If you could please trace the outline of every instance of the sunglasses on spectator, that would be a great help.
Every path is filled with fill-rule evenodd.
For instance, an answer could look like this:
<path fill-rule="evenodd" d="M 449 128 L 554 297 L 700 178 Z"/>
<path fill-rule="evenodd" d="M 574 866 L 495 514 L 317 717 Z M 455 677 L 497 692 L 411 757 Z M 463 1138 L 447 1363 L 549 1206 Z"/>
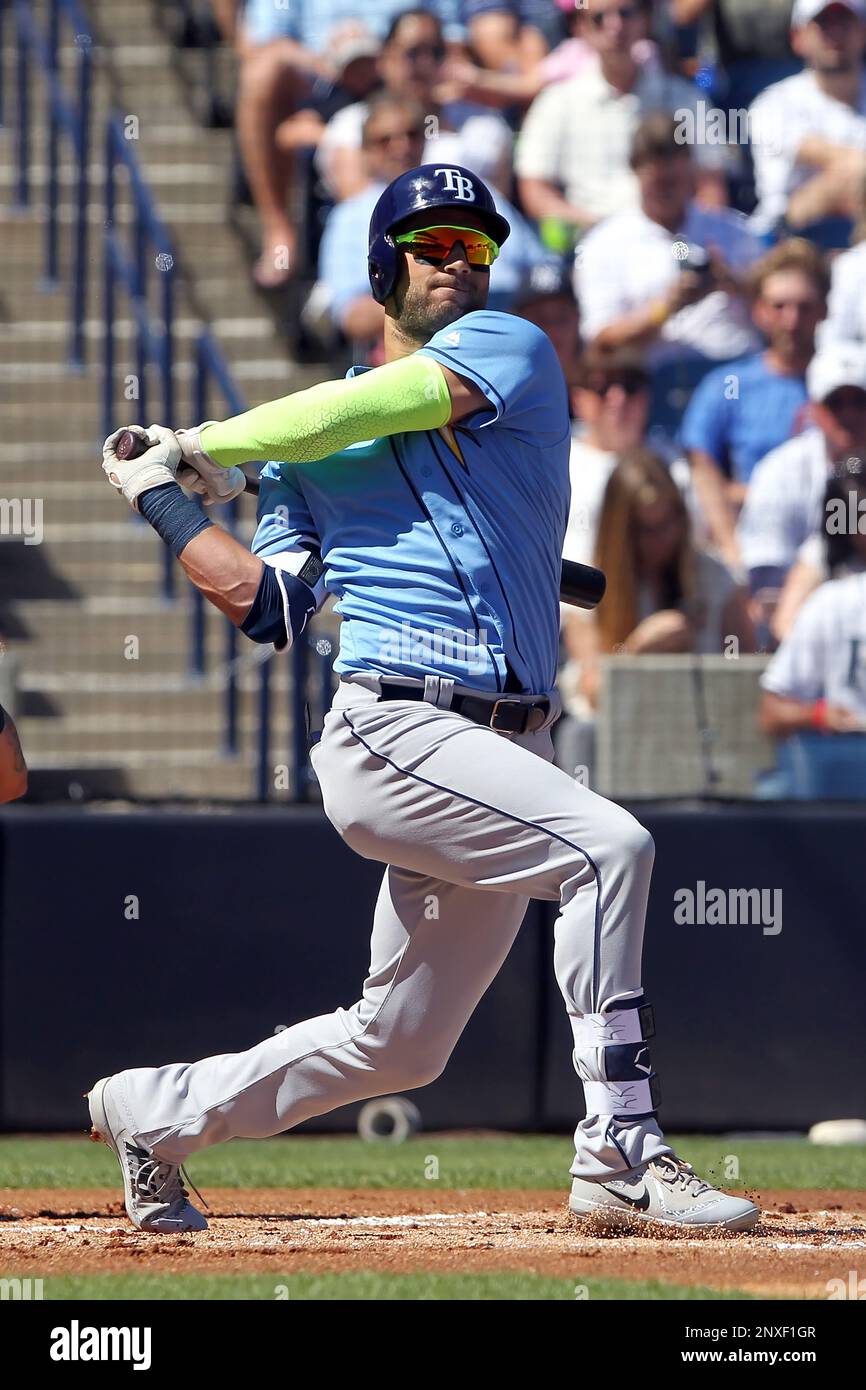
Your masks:
<path fill-rule="evenodd" d="M 454 247 L 459 243 L 463 246 L 466 260 L 472 269 L 483 270 L 488 269 L 499 254 L 500 247 L 492 238 L 477 229 L 447 224 L 439 224 L 429 227 L 419 228 L 397 235 L 393 240 L 415 258 L 437 266 L 453 258 Z"/>
<path fill-rule="evenodd" d="M 646 378 L 637 372 L 629 372 L 609 377 L 594 377 L 588 380 L 585 388 L 600 396 L 604 396 L 614 387 L 620 387 L 628 397 L 635 396 L 646 390 L 648 384 Z"/>
<path fill-rule="evenodd" d="M 381 134 L 368 136 L 365 143 L 369 146 L 380 146 L 403 139 L 422 139 L 426 133 L 421 125 L 408 128 L 385 132 Z"/>
<path fill-rule="evenodd" d="M 615 15 L 625 22 L 635 18 L 642 14 L 644 8 L 639 4 L 627 4 L 601 11 L 595 12 L 589 17 L 595 27 L 602 28 L 608 18 Z"/>
<path fill-rule="evenodd" d="M 442 62 L 446 56 L 445 45 L 429 44 L 419 44 L 408 47 L 403 50 L 404 55 L 409 61 L 414 62 L 424 57 L 429 57 L 438 62 Z"/>

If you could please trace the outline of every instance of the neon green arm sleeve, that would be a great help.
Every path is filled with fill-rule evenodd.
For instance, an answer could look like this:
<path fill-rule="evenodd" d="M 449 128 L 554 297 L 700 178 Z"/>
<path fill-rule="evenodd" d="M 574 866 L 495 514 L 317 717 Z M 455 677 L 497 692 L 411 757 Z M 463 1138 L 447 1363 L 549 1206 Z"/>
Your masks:
<path fill-rule="evenodd" d="M 255 460 L 307 463 L 322 459 L 352 444 L 409 431 L 436 429 L 450 421 L 452 402 L 442 367 L 432 359 L 413 354 L 363 373 L 352 379 L 326 382 L 262 405 L 230 419 L 206 426 L 201 433 L 201 446 L 213 462 L 225 468 Z"/>

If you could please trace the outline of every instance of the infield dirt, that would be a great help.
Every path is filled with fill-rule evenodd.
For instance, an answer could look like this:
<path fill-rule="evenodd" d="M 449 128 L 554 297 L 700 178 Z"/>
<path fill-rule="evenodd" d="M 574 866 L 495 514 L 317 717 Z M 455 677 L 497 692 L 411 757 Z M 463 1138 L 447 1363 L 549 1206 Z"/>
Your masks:
<path fill-rule="evenodd" d="M 203 1233 L 169 1236 L 146 1234 L 133 1229 L 118 1198 L 106 1189 L 0 1189 L 0 1258 L 4 1272 L 36 1275 L 126 1272 L 153 1273 L 285 1273 L 374 1269 L 389 1273 L 525 1271 L 590 1283 L 595 1276 L 739 1289 L 768 1297 L 827 1298 L 830 1279 L 850 1280 L 866 1249 L 866 1192 L 807 1190 L 749 1192 L 762 1208 L 762 1222 L 750 1234 L 694 1237 L 677 1234 L 620 1234 L 604 1237 L 587 1231 L 568 1214 L 563 1191 L 308 1189 L 212 1189 L 206 1192 L 210 1229 Z"/>

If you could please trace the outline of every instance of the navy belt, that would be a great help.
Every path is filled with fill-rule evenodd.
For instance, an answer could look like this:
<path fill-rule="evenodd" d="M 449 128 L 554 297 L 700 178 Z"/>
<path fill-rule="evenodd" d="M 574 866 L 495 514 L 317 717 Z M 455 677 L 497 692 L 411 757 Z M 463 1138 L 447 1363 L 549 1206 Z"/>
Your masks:
<path fill-rule="evenodd" d="M 454 690 L 451 695 L 447 708 L 474 722 L 500 732 L 519 734 L 538 731 L 550 714 L 551 700 L 545 696 L 523 701 L 503 696 L 486 696 L 470 695 Z M 398 680 L 381 679 L 378 700 L 424 700 L 424 687 L 404 684 Z"/>

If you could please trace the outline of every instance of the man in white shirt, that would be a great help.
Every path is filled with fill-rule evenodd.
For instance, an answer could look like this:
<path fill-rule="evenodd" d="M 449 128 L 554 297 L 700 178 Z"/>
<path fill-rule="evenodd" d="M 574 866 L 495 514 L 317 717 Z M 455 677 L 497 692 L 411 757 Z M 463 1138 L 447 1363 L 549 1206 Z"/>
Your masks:
<path fill-rule="evenodd" d="M 817 343 L 820 348 L 832 342 L 866 342 L 866 239 L 833 258 L 830 268 L 831 282 L 826 318 L 817 330 Z"/>
<path fill-rule="evenodd" d="M 753 103 L 749 112 L 750 137 L 758 202 L 751 222 L 760 235 L 775 230 L 783 220 L 789 229 L 809 229 L 826 245 L 846 245 L 850 220 L 858 215 L 863 178 L 866 171 L 866 88 L 862 60 L 866 45 L 866 0 L 795 0 L 792 15 L 791 47 L 804 60 L 804 71 L 767 88 Z M 830 219 L 842 219 L 834 228 Z"/>
<path fill-rule="evenodd" d="M 808 367 L 806 378 L 815 425 L 771 452 L 754 470 L 737 532 L 744 566 L 749 574 L 750 587 L 768 619 L 782 583 L 804 542 L 822 528 L 826 487 L 835 464 L 853 455 L 866 456 L 866 346 L 859 344 L 834 344 L 818 352 Z"/>
<path fill-rule="evenodd" d="M 632 50 L 649 32 L 651 4 L 645 0 L 588 0 L 579 6 L 579 34 L 598 56 L 598 64 L 574 78 L 551 84 L 534 100 L 522 127 L 515 160 L 522 203 L 528 215 L 538 220 L 554 218 L 586 229 L 603 217 L 637 205 L 637 185 L 628 161 L 632 140 L 641 117 L 652 110 L 695 114 L 699 95 L 697 88 L 653 64 L 639 64 Z M 694 148 L 700 171 L 701 195 L 715 204 L 728 202 L 724 175 L 729 153 L 721 146 L 704 143 Z"/>
<path fill-rule="evenodd" d="M 823 584 L 803 605 L 788 636 L 782 644 L 760 681 L 764 691 L 760 717 L 763 730 L 772 736 L 783 737 L 812 729 L 831 734 L 866 731 L 866 574 L 857 574 Z"/>
<path fill-rule="evenodd" d="M 691 390 L 710 366 L 758 350 L 761 340 L 750 314 L 742 275 L 763 250 L 740 214 L 728 209 L 703 207 L 694 200 L 695 172 L 689 147 L 678 140 L 676 119 L 660 112 L 646 116 L 635 135 L 630 161 L 639 184 L 640 206 L 602 221 L 580 242 L 574 264 L 585 341 L 607 350 L 626 347 L 642 351 L 654 378 L 653 422 L 673 434 Z"/>

